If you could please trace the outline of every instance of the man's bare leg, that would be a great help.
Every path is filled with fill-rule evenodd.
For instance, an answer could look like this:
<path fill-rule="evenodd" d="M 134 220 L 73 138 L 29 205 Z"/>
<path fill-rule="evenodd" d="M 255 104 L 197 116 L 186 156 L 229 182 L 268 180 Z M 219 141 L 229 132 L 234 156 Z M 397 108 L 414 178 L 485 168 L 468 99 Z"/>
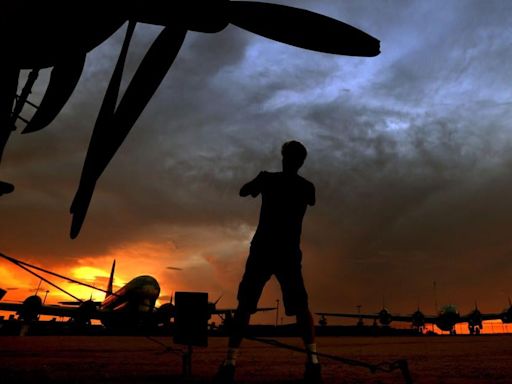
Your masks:
<path fill-rule="evenodd" d="M 235 367 L 240 345 L 242 341 L 251 316 L 250 312 L 242 310 L 239 306 L 236 311 L 232 322 L 230 325 L 229 334 L 230 334 L 229 338 L 227 355 L 225 360 L 221 365 L 217 373 L 213 379 L 213 384 L 230 384 L 234 383 Z"/>
<path fill-rule="evenodd" d="M 296 315 L 297 323 L 304 342 L 305 347 L 308 353 L 308 361 L 314 364 L 318 364 L 318 359 L 316 353 L 315 333 L 313 317 L 309 309 L 304 310 L 306 311 L 301 312 Z"/>
<path fill-rule="evenodd" d="M 304 310 L 296 315 L 297 323 L 301 333 L 307 353 L 307 359 L 306 368 L 304 374 L 304 382 L 310 384 L 318 384 L 322 383 L 321 371 L 321 367 L 318 360 L 315 338 L 315 334 L 313 318 L 309 309 Z"/>
<path fill-rule="evenodd" d="M 228 352 L 226 360 L 224 364 L 226 365 L 228 364 L 235 365 L 238 352 L 240 346 L 244 336 L 246 330 L 249 323 L 251 314 L 247 311 L 237 308 L 231 325 L 229 341 L 228 346 Z"/>

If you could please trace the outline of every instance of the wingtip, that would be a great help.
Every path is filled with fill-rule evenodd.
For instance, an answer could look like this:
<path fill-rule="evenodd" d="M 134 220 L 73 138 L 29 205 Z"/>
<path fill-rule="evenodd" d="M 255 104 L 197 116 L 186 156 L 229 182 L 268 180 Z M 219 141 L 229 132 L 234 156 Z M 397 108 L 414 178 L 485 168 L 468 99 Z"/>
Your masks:
<path fill-rule="evenodd" d="M 74 214 L 73 215 L 72 222 L 70 232 L 70 238 L 72 239 L 76 239 L 80 232 L 83 222 L 83 217 L 82 219 L 78 219 L 78 215 Z"/>
<path fill-rule="evenodd" d="M 14 191 L 15 188 L 14 185 L 6 182 L 0 181 L 0 196 L 2 196 L 4 194 L 8 194 Z"/>
<path fill-rule="evenodd" d="M 373 57 L 378 56 L 382 52 L 381 49 L 381 43 L 380 41 L 376 39 L 376 44 L 375 42 L 374 50 L 375 54 L 370 57 Z"/>
<path fill-rule="evenodd" d="M 44 128 L 46 125 L 39 124 L 35 122 L 30 121 L 21 132 L 22 135 L 36 132 Z"/>
<path fill-rule="evenodd" d="M 261 36 L 290 45 L 318 52 L 349 56 L 372 57 L 380 55 L 380 41 L 367 33 L 353 26 L 334 18 L 304 9 L 277 4 L 247 1 L 235 1 L 229 3 L 229 17 L 230 23 Z"/>
<path fill-rule="evenodd" d="M 372 37 L 373 41 L 372 42 L 360 43 L 353 47 L 352 55 L 362 57 L 375 57 L 381 54 L 381 42 L 377 39 Z"/>

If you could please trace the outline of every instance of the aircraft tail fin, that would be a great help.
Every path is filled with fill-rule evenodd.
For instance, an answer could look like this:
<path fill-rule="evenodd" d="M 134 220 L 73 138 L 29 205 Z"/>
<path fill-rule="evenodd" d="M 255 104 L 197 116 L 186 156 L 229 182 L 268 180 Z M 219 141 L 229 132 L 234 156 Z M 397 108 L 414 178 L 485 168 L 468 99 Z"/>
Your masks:
<path fill-rule="evenodd" d="M 113 261 L 113 262 L 109 280 L 108 283 L 106 297 L 112 295 L 113 291 L 113 283 L 114 275 L 116 260 Z"/>

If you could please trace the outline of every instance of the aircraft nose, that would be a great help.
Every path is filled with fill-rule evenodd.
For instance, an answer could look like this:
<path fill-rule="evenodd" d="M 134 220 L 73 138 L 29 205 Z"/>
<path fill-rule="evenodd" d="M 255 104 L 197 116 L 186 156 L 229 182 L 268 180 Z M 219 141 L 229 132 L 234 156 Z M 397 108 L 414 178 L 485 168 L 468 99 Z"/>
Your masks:
<path fill-rule="evenodd" d="M 159 289 L 153 285 L 151 284 L 146 284 L 141 287 L 141 294 L 146 297 L 154 298 L 156 301 L 156 297 L 157 299 L 159 294 Z"/>

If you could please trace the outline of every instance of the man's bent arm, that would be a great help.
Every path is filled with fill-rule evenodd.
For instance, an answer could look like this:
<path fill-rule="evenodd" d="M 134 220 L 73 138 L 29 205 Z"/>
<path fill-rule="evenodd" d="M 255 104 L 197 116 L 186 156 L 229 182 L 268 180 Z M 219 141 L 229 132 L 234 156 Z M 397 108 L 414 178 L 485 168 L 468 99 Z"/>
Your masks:
<path fill-rule="evenodd" d="M 264 172 L 260 172 L 256 178 L 242 186 L 240 190 L 239 194 L 241 197 L 245 197 L 249 195 L 253 196 L 251 197 L 256 197 L 261 191 L 261 185 L 262 173 Z"/>

